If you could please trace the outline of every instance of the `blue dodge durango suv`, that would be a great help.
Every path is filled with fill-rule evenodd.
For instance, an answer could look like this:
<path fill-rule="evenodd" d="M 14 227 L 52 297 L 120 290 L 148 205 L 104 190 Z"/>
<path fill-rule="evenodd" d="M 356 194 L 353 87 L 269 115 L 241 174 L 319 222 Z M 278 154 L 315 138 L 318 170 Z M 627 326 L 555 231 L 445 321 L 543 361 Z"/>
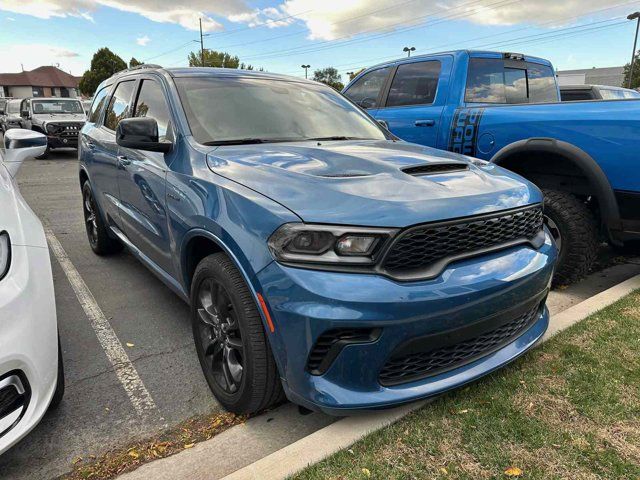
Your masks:
<path fill-rule="evenodd" d="M 304 80 L 265 73 L 204 68 L 174 69 L 147 66 L 118 73 L 99 86 L 79 141 L 80 179 L 88 240 L 95 254 L 115 253 L 125 246 L 191 306 L 193 332 L 200 363 L 211 390 L 226 409 L 247 413 L 263 409 L 285 398 L 311 409 L 340 414 L 363 409 L 382 408 L 434 395 L 481 377 L 518 357 L 540 339 L 549 324 L 545 304 L 557 250 L 542 221 L 542 195 L 535 186 L 507 170 L 480 160 L 400 141 L 354 104 L 330 87 Z"/>

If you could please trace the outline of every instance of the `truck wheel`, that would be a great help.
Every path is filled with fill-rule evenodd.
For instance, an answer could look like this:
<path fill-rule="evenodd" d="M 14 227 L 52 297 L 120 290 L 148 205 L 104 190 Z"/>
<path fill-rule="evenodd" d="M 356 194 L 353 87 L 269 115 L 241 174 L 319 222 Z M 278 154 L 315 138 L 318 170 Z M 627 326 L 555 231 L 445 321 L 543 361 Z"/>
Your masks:
<path fill-rule="evenodd" d="M 198 264 L 193 278 L 191 290 L 191 314 L 194 339 L 199 360 L 205 377 L 211 390 L 220 403 L 229 411 L 240 414 L 250 414 L 266 409 L 283 399 L 283 391 L 277 368 L 256 303 L 242 276 L 233 263 L 224 253 L 216 253 L 205 258 Z"/>
<path fill-rule="evenodd" d="M 65 389 L 64 372 L 63 359 L 61 351 L 61 346 L 58 338 L 58 366 L 57 381 L 56 388 L 49 407 L 50 410 L 56 409 L 62 401 L 64 394 Z"/>
<path fill-rule="evenodd" d="M 38 159 L 45 159 L 49 156 L 50 150 L 49 146 L 47 146 L 45 152 L 41 155 L 34 158 Z"/>
<path fill-rule="evenodd" d="M 571 284 L 587 274 L 595 261 L 598 247 L 598 229 L 594 216 L 584 203 L 572 194 L 566 192 L 543 189 L 545 199 L 544 208 L 545 221 L 559 248 L 559 256 L 553 281 L 554 286 Z"/>
<path fill-rule="evenodd" d="M 92 250 L 98 255 L 106 255 L 121 251 L 123 247 L 122 243 L 115 239 L 109 236 L 106 225 L 96 205 L 93 195 L 91 186 L 88 180 L 84 182 L 82 190 L 83 200 L 83 210 L 87 235 Z"/>

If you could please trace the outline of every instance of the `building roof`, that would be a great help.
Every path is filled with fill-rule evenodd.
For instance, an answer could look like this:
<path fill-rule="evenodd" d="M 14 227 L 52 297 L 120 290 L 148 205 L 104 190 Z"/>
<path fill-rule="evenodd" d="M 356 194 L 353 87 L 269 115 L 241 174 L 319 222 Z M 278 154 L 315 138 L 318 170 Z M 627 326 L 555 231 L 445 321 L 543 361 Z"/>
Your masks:
<path fill-rule="evenodd" d="M 560 76 L 573 75 L 585 75 L 585 84 L 591 84 L 617 86 L 621 86 L 624 79 L 624 67 L 620 66 L 621 67 L 610 67 L 559 71 L 555 72 Z"/>
<path fill-rule="evenodd" d="M 65 72 L 54 66 L 42 66 L 30 71 L 25 71 L 18 73 L 0 73 L 0 85 L 5 86 L 23 86 L 46 87 L 57 87 L 78 88 L 79 78 Z"/>

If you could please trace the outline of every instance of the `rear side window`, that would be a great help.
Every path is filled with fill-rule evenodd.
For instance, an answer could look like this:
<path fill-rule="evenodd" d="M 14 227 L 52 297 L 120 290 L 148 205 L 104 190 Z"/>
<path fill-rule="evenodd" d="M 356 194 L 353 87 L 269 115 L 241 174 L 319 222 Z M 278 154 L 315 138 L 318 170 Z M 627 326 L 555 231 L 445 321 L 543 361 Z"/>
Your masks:
<path fill-rule="evenodd" d="M 115 131 L 120 120 L 128 117 L 130 104 L 135 82 L 132 80 L 119 83 L 109 103 L 104 122 L 104 126 L 110 130 Z"/>
<path fill-rule="evenodd" d="M 352 85 L 344 94 L 355 103 L 364 108 L 373 108 L 378 106 L 378 97 L 386 81 L 390 68 L 386 67 L 365 74 Z"/>
<path fill-rule="evenodd" d="M 97 123 L 104 106 L 106 99 L 108 87 L 104 87 L 104 88 L 97 92 L 93 100 L 88 116 L 88 121 L 92 123 Z"/>
<path fill-rule="evenodd" d="M 429 104 L 433 103 L 435 98 L 441 66 L 439 61 L 427 61 L 400 65 L 397 70 L 391 85 L 386 104 L 387 107 Z"/>
<path fill-rule="evenodd" d="M 156 81 L 150 80 L 143 80 L 136 104 L 134 115 L 136 117 L 146 117 L 156 119 L 158 126 L 159 140 L 165 140 L 170 123 L 170 117 L 168 108 L 162 88 Z"/>
<path fill-rule="evenodd" d="M 516 104 L 525 103 L 545 103 L 558 101 L 556 82 L 552 69 L 547 66 L 524 62 L 519 66 L 505 65 L 505 61 L 498 59 L 472 58 L 469 63 L 469 70 L 465 95 L 465 101 L 472 103 Z"/>

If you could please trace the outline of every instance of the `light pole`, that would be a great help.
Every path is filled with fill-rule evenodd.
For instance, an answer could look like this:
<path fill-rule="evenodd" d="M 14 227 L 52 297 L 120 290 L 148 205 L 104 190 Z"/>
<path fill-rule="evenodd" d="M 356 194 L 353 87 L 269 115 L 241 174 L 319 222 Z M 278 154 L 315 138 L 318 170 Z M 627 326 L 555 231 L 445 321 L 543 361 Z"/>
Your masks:
<path fill-rule="evenodd" d="M 309 78 L 308 77 L 308 68 L 312 67 L 310 66 L 312 65 L 304 64 L 300 66 L 305 70 L 305 79 Z"/>
<path fill-rule="evenodd" d="M 416 50 L 416 48 L 414 47 L 404 47 L 403 50 L 403 52 L 407 52 L 407 56 L 410 57 L 411 53 L 412 52 Z"/>
<path fill-rule="evenodd" d="M 200 35 L 201 55 L 201 66 L 204 67 L 204 58 L 205 52 L 204 54 L 203 39 L 202 21 L 201 17 L 199 20 L 200 31 Z"/>
<path fill-rule="evenodd" d="M 631 14 L 626 18 L 629 20 L 637 20 L 636 33 L 635 33 L 633 50 L 632 52 L 632 56 L 630 69 L 630 73 L 628 81 L 628 88 L 631 88 L 633 76 L 635 56 L 636 56 L 636 48 L 638 36 L 638 32 L 640 28 L 640 10 Z"/>

